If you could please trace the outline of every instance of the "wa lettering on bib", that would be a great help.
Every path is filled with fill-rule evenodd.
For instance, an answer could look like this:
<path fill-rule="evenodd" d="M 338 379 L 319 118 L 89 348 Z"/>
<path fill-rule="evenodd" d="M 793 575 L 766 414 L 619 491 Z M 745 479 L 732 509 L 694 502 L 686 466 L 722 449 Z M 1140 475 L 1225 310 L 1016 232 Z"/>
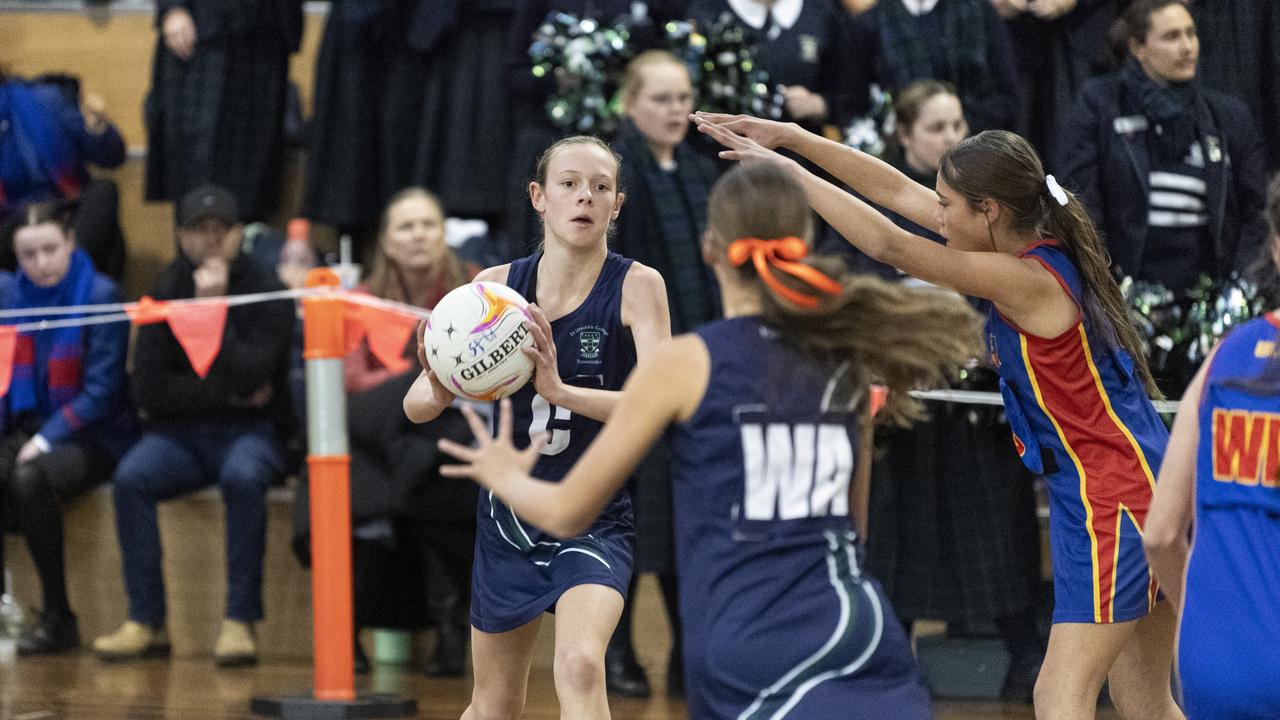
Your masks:
<path fill-rule="evenodd" d="M 844 418 L 831 417 L 828 421 L 788 422 L 765 418 L 761 415 L 739 415 L 744 468 L 744 494 L 741 510 L 741 519 L 748 522 L 796 520 L 810 518 L 849 515 L 848 492 L 855 461 L 854 444 Z"/>

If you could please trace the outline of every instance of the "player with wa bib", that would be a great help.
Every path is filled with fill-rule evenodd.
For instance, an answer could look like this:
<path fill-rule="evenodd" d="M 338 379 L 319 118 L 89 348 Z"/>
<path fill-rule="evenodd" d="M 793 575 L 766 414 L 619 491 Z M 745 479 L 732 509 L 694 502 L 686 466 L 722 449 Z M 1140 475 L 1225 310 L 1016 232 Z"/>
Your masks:
<path fill-rule="evenodd" d="M 812 219 L 802 187 L 775 166 L 758 164 L 735 167 L 711 191 L 703 254 L 720 285 L 725 317 L 675 339 L 641 360 L 599 437 L 559 483 L 541 480 L 537 449 L 554 438 L 541 437 L 523 451 L 512 443 L 512 407 L 503 402 L 493 440 L 476 414 L 465 410 L 479 446 L 440 442 L 441 448 L 465 463 L 441 469 L 448 476 L 473 478 L 531 522 L 557 535 L 573 536 L 589 526 L 664 431 L 670 442 L 689 716 L 696 719 L 917 720 L 930 717 L 929 702 L 903 631 L 879 586 L 866 572 L 854 526 L 864 523 L 870 452 L 869 383 L 882 381 L 891 390 L 880 417 L 902 420 L 922 414 L 908 389 L 942 382 L 945 367 L 961 364 L 980 348 L 977 315 L 955 294 L 898 287 L 866 275 L 850 275 L 835 258 L 806 257 Z"/>
<path fill-rule="evenodd" d="M 571 468 L 618 405 L 621 387 L 637 360 L 671 336 L 664 281 L 656 271 L 607 250 L 607 232 L 624 202 L 616 154 L 596 138 L 577 136 L 557 141 L 542 154 L 528 192 L 544 226 L 543 248 L 531 256 L 482 271 L 474 280 L 506 284 L 529 300 L 529 326 L 535 340 L 533 380 L 510 398 L 517 420 L 516 443 L 529 448 L 531 436 L 549 438 L 534 448 L 539 476 L 556 481 Z M 562 718 L 609 718 L 604 679 L 604 650 L 620 616 L 631 573 L 635 530 L 628 496 L 619 492 L 580 531 L 554 537 L 533 526 L 492 493 L 481 493 L 472 586 L 472 657 L 475 684 L 471 703 L 462 718 L 518 718 L 524 708 L 532 649 L 544 611 L 557 613 L 554 677 Z M 426 369 L 403 400 L 405 412 L 415 423 L 433 420 L 455 397 Z"/>

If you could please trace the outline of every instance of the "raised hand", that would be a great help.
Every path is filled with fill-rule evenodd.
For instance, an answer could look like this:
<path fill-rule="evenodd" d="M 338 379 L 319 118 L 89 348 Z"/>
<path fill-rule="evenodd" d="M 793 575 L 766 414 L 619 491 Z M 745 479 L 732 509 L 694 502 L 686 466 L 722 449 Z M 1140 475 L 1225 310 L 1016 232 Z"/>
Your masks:
<path fill-rule="evenodd" d="M 1076 0 L 1036 0 L 1036 2 L 1027 4 L 1027 10 L 1040 19 L 1046 21 L 1055 19 L 1074 10 L 1077 3 Z"/>
<path fill-rule="evenodd" d="M 775 151 L 762 145 L 751 137 L 734 132 L 731 128 L 731 123 L 716 123 L 706 119 L 699 113 L 693 117 L 698 131 L 710 137 L 725 147 L 718 155 L 722 158 L 735 161 L 757 161 L 772 162 L 784 165 L 795 162 L 784 157 Z"/>
<path fill-rule="evenodd" d="M 196 27 L 189 11 L 182 7 L 173 7 L 164 13 L 161 25 L 161 31 L 165 45 L 174 56 L 182 60 L 189 60 L 194 54 L 197 37 Z"/>
<path fill-rule="evenodd" d="M 812 92 L 803 86 L 793 85 L 783 88 L 783 94 L 786 110 L 791 117 L 801 120 L 812 120 L 820 122 L 827 118 L 828 110 L 826 102 L 822 95 Z"/>
<path fill-rule="evenodd" d="M 790 140 L 804 132 L 796 123 L 787 123 L 759 118 L 747 115 L 733 115 L 718 113 L 697 112 L 690 116 L 692 121 L 698 126 L 711 125 L 724 128 L 736 135 L 747 137 L 766 149 L 775 149 L 785 145 Z"/>
<path fill-rule="evenodd" d="M 195 293 L 196 298 L 214 297 L 225 295 L 229 280 L 229 263 L 221 257 L 215 256 L 207 259 L 192 273 Z"/>
<path fill-rule="evenodd" d="M 512 442 L 512 407 L 510 399 L 504 399 L 500 403 L 496 437 L 490 438 L 484 422 L 475 411 L 468 406 L 463 407 L 462 412 L 476 440 L 475 446 L 467 446 L 448 439 L 438 440 L 438 448 L 463 464 L 441 466 L 440 473 L 447 477 L 469 478 L 490 489 L 497 489 L 512 478 L 528 474 L 535 465 L 546 442 L 545 432 L 532 437 L 529 447 L 517 451 Z"/>

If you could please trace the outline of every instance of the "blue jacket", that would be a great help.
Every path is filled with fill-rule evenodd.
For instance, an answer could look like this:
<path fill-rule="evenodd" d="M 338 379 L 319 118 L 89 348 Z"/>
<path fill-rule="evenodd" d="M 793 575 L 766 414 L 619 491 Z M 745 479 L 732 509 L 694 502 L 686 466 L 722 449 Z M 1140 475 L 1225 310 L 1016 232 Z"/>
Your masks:
<path fill-rule="evenodd" d="M 1147 124 L 1140 105 L 1118 73 L 1086 81 L 1070 114 L 1050 172 L 1056 173 L 1064 186 L 1080 196 L 1106 240 L 1114 264 L 1125 274 L 1136 275 L 1147 253 L 1149 178 L 1151 171 Z M 1264 217 L 1266 182 L 1263 147 L 1246 104 L 1226 94 L 1201 88 L 1196 99 L 1198 123 L 1205 138 L 1216 139 L 1221 154 L 1209 152 L 1206 165 L 1207 200 L 1215 259 L 1211 274 L 1222 279 L 1234 269 L 1243 271 L 1256 259 L 1267 235 Z"/>
<path fill-rule="evenodd" d="M 0 218 L 21 204 L 62 198 L 83 188 L 90 178 L 85 162 L 113 169 L 125 160 L 125 148 L 123 140 L 114 126 L 110 125 L 100 134 L 89 133 L 79 107 L 56 85 L 47 83 L 31 83 L 15 79 L 0 84 Z M 33 112 L 24 119 L 21 109 L 29 106 Z"/>
<path fill-rule="evenodd" d="M 132 445 L 138 434 L 138 424 L 126 391 L 126 360 L 130 326 L 126 321 L 87 326 L 84 333 L 85 345 L 80 392 L 62 408 L 39 406 L 35 414 L 40 424 L 38 432 L 52 445 L 67 442 L 93 442 L 108 450 L 118 458 Z M 101 274 L 95 274 L 90 304 L 120 303 L 121 297 L 115 282 Z M 0 278 L 0 307 L 12 307 L 14 288 L 13 275 L 5 273 Z M 0 434 L 7 434 L 11 429 L 7 398 L 0 400 Z M 33 365 L 42 376 L 47 370 L 47 359 L 37 356 Z M 73 428 L 67 414 L 75 417 L 78 428 Z M 46 378 L 38 377 L 38 382 L 44 382 Z"/>

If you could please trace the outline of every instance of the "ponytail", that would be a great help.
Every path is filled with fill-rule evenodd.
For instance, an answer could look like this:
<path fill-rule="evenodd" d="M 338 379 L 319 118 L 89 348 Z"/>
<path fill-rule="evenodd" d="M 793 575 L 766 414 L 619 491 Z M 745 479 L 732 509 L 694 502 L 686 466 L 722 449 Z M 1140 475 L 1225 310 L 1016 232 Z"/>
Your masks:
<path fill-rule="evenodd" d="M 981 353 L 981 319 L 961 296 L 946 290 L 911 288 L 870 275 L 849 273 L 837 257 L 815 256 L 806 259 L 803 264 L 819 270 L 841 284 L 840 294 L 826 297 L 815 309 L 802 308 L 769 289 L 764 295 L 762 314 L 764 322 L 778 331 L 784 341 L 812 357 L 837 363 L 847 361 L 861 376 L 858 381 L 864 386 L 877 382 L 889 390 L 886 403 L 876 418 L 901 427 L 928 416 L 921 402 L 909 394 L 911 390 L 946 385 L 949 373 Z"/>
<path fill-rule="evenodd" d="M 1060 189 L 1069 202 L 1062 204 L 1046 192 L 1046 209 L 1038 229 L 1042 235 L 1058 239 L 1080 273 L 1083 280 L 1084 291 L 1081 300 L 1085 316 L 1089 319 L 1091 326 L 1099 330 L 1113 347 L 1118 345 L 1130 354 L 1136 372 L 1148 394 L 1155 399 L 1163 399 L 1163 394 L 1156 384 L 1149 367 L 1142 339 L 1133 324 L 1129 311 L 1110 268 L 1110 258 L 1095 225 L 1081 201 L 1073 194 Z"/>
<path fill-rule="evenodd" d="M 912 390 L 945 384 L 948 372 L 981 353 L 981 319 L 960 296 L 948 291 L 911 289 L 867 275 L 850 273 L 839 258 L 820 256 L 798 257 L 806 248 L 798 239 L 808 236 L 812 221 L 802 187 L 773 164 L 749 163 L 734 167 L 715 184 L 708 202 L 713 251 L 729 254 L 744 282 L 758 284 L 761 289 L 763 322 L 778 332 L 783 341 L 821 362 L 850 365 L 859 388 L 876 382 L 889 388 L 888 399 L 876 418 L 900 425 L 925 417 L 924 405 L 908 394 Z M 761 237 L 777 249 L 750 253 L 751 245 L 738 245 L 731 252 L 729 240 L 758 244 Z"/>

